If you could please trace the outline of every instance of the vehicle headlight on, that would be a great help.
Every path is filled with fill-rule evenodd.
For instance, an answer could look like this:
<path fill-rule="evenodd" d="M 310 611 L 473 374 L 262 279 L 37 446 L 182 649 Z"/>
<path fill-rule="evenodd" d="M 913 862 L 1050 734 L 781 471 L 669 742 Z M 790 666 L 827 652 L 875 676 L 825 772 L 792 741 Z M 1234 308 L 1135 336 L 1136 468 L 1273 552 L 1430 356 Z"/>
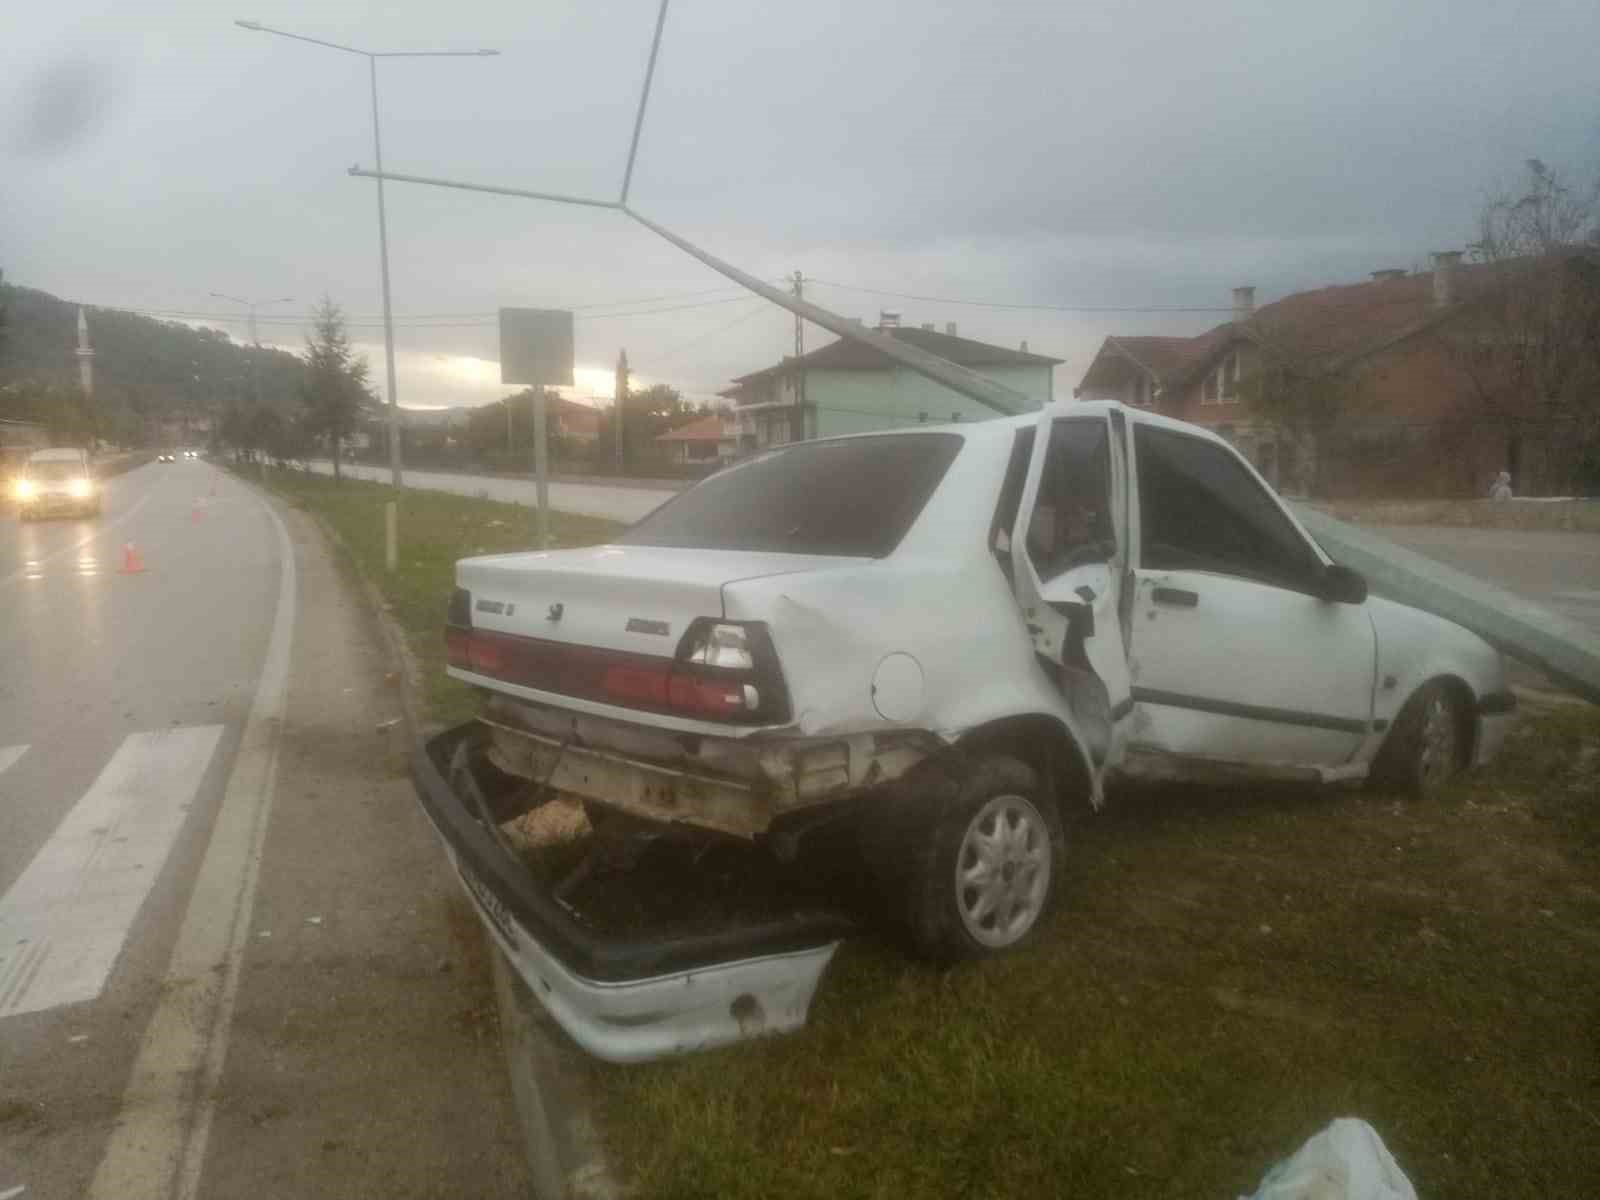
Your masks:
<path fill-rule="evenodd" d="M 35 490 L 34 484 L 30 481 L 25 479 L 19 479 L 15 485 L 15 495 L 20 500 L 28 500 L 34 497 Z"/>
<path fill-rule="evenodd" d="M 88 498 L 93 492 L 92 482 L 86 478 L 76 478 L 69 483 L 69 492 L 72 497 L 78 499 Z"/>

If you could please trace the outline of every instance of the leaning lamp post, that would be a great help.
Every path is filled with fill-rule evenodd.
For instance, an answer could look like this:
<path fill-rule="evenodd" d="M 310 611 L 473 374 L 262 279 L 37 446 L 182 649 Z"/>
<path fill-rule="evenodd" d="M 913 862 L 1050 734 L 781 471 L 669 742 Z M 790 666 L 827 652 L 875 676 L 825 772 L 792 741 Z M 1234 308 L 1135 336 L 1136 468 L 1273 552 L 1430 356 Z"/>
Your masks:
<path fill-rule="evenodd" d="M 383 179 L 377 179 L 377 197 L 384 328 L 387 403 L 392 484 L 398 489 L 401 485 L 401 444 L 392 319 L 391 295 Z M 498 55 L 499 51 L 491 49 L 423 51 L 373 51 L 345 45 L 266 26 L 256 21 L 238 20 L 234 23 L 247 30 L 275 35 L 365 57 L 369 65 L 374 151 L 378 172 L 382 172 L 381 142 L 377 82 L 378 59 L 436 57 L 485 57 Z"/>

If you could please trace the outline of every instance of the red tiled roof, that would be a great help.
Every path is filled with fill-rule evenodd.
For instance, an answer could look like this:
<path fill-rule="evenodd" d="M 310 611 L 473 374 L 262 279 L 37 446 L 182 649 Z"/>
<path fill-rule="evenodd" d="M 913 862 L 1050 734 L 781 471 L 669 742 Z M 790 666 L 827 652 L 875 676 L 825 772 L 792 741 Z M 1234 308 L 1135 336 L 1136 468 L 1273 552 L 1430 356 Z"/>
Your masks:
<path fill-rule="evenodd" d="M 1249 325 L 1264 343 L 1300 358 L 1355 355 L 1421 328 L 1445 312 L 1434 306 L 1432 272 L 1348 285 L 1333 286 L 1294 294 L 1258 309 Z M 1455 273 L 1456 302 L 1471 300 L 1481 295 L 1495 279 L 1496 267 L 1486 264 L 1458 264 Z"/>
<path fill-rule="evenodd" d="M 1100 376 L 1114 373 L 1110 364 L 1120 357 L 1131 359 L 1165 385 L 1181 383 L 1207 368 L 1234 340 L 1247 337 L 1271 351 L 1302 359 L 1347 359 L 1364 355 L 1426 328 L 1464 302 L 1479 298 L 1491 287 L 1502 268 L 1486 264 L 1459 264 L 1455 270 L 1455 302 L 1448 311 L 1434 307 L 1432 272 L 1329 287 L 1294 294 L 1260 308 L 1246 322 L 1229 322 L 1194 337 L 1108 337 L 1081 381 L 1080 388 L 1106 382 Z"/>
<path fill-rule="evenodd" d="M 722 417 L 714 413 L 699 418 L 684 425 L 657 436 L 656 441 L 722 441 Z"/>

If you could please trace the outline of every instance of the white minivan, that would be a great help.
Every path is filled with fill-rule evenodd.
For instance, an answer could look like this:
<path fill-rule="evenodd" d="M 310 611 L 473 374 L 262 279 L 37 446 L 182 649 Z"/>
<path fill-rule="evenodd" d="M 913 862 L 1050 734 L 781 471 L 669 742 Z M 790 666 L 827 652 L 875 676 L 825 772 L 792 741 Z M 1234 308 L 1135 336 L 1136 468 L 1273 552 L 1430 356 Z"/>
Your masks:
<path fill-rule="evenodd" d="M 101 501 L 87 453 L 76 447 L 37 450 L 29 455 L 14 486 L 22 521 L 62 513 L 95 516 L 101 512 Z"/>

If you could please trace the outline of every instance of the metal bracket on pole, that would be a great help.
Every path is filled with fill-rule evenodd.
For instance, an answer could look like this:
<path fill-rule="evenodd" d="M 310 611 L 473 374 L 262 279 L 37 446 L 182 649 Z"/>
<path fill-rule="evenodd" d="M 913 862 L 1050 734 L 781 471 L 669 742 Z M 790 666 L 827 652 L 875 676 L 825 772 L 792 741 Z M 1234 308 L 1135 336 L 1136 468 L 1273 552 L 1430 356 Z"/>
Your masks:
<path fill-rule="evenodd" d="M 876 331 L 770 285 L 715 256 L 633 211 L 620 201 L 610 201 L 410 175 L 376 172 L 352 166 L 348 173 L 353 176 L 419 184 L 618 210 L 720 273 L 763 298 L 850 341 L 869 346 L 886 357 L 998 413 L 1016 416 L 1035 407 L 1026 395 L 928 351 Z"/>

